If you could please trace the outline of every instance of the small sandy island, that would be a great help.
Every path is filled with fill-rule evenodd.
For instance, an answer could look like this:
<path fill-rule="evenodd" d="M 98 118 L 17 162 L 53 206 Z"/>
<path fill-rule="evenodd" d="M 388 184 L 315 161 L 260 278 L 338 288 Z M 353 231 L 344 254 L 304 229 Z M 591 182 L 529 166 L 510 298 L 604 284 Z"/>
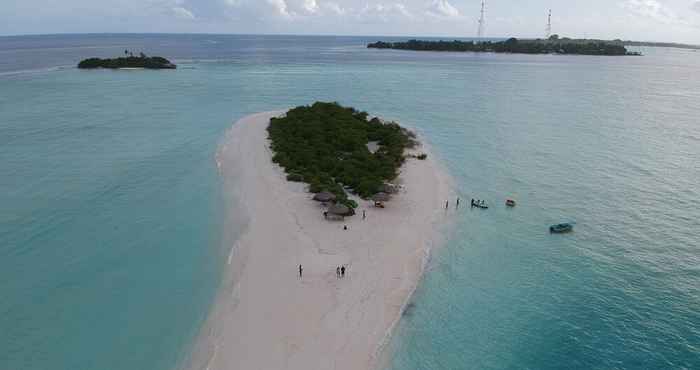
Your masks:
<path fill-rule="evenodd" d="M 228 267 L 217 300 L 192 353 L 188 368 L 213 370 L 236 369 L 359 370 L 377 368 L 382 349 L 421 276 L 430 248 L 440 241 L 445 219 L 444 201 L 451 196 L 449 179 L 430 155 L 424 161 L 409 159 L 402 168 L 398 181 L 405 188 L 381 209 L 374 208 L 371 202 L 359 200 L 358 214 L 343 221 L 324 221 L 322 205 L 312 200 L 304 184 L 287 182 L 281 168 L 272 163 L 266 129 L 271 118 L 284 112 L 268 112 L 245 117 L 232 127 L 221 146 L 217 158 L 227 191 L 235 195 L 238 200 L 235 212 L 245 212 L 248 217 L 247 225 L 228 257 Z M 346 278 L 335 277 L 338 265 L 347 265 Z M 298 264 L 303 264 L 303 278 L 298 277 Z M 366 220 L 362 218 L 362 210 L 366 210 Z"/>

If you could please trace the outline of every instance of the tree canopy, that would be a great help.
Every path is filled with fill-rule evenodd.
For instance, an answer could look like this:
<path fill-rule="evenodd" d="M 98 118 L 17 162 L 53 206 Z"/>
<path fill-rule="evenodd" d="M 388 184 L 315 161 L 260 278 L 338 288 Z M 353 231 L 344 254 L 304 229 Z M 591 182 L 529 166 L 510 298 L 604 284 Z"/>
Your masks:
<path fill-rule="evenodd" d="M 91 58 L 83 60 L 78 64 L 78 68 L 82 69 L 105 68 L 113 69 L 122 68 L 135 68 L 158 69 L 175 69 L 176 65 L 173 64 L 168 60 L 162 57 L 155 56 L 153 57 L 149 57 L 142 53 L 138 57 L 132 56 L 115 58 L 111 59 Z"/>
<path fill-rule="evenodd" d="M 317 193 L 325 190 L 335 194 L 339 202 L 354 208 L 358 205 L 347 197 L 346 190 L 354 193 L 363 198 L 368 198 L 378 192 L 382 184 L 397 177 L 399 169 L 405 160 L 404 149 L 415 145 L 414 134 L 393 122 L 384 122 L 377 118 L 368 119 L 368 113 L 342 106 L 337 103 L 317 102 L 310 106 L 300 106 L 288 111 L 284 117 L 271 119 L 268 131 L 273 153 L 273 161 L 284 168 L 290 181 L 302 181 L 309 184 L 310 192 Z M 378 149 L 372 154 L 367 145 L 370 141 L 378 143 Z"/>

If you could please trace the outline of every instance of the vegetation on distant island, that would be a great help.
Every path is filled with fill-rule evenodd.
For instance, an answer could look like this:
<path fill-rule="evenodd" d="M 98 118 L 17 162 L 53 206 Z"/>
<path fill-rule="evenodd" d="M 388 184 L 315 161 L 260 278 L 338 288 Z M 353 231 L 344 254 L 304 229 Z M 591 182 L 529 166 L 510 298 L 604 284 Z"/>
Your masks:
<path fill-rule="evenodd" d="M 612 42 L 621 44 L 627 46 L 633 46 L 656 47 L 660 47 L 675 48 L 695 50 L 700 50 L 700 45 L 685 44 L 681 43 L 665 42 L 656 42 L 638 41 L 624 40 L 617 39 L 612 41 Z"/>
<path fill-rule="evenodd" d="M 436 41 L 410 40 L 406 42 L 378 42 L 368 44 L 367 48 L 409 50 L 422 51 L 480 52 L 513 53 L 532 54 L 565 54 L 588 55 L 610 55 L 614 56 L 627 55 L 638 55 L 638 53 L 628 52 L 624 45 L 619 43 L 596 40 L 580 40 L 565 38 L 560 38 L 556 35 L 552 35 L 549 39 L 521 40 L 514 38 L 496 42 L 488 41 L 475 42 L 471 41 Z"/>
<path fill-rule="evenodd" d="M 285 169 L 288 180 L 308 183 L 310 192 L 330 191 L 336 195 L 337 201 L 354 209 L 358 205 L 347 197 L 346 190 L 354 193 L 363 198 L 368 198 L 377 193 L 385 182 L 392 180 L 398 175 L 398 170 L 405 161 L 404 150 L 416 145 L 415 135 L 393 122 L 384 122 L 377 118 L 368 119 L 368 113 L 342 106 L 337 103 L 317 102 L 310 106 L 300 106 L 288 111 L 284 117 L 271 119 L 268 129 L 269 137 L 274 154 L 273 161 Z M 373 154 L 368 148 L 368 142 L 378 142 L 378 148 Z"/>
<path fill-rule="evenodd" d="M 83 60 L 78 64 L 78 68 L 84 69 L 103 68 L 115 69 L 122 68 L 134 68 L 157 69 L 175 69 L 176 65 L 172 63 L 168 60 L 162 57 L 155 56 L 150 58 L 141 52 L 139 56 L 135 56 L 126 49 L 125 54 L 127 56 L 111 59 L 91 58 Z"/>

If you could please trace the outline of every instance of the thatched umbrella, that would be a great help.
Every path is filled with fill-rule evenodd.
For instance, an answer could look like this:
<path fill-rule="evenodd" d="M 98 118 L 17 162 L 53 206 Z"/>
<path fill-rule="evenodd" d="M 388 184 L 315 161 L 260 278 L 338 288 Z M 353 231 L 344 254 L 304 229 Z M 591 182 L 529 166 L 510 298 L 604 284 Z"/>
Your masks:
<path fill-rule="evenodd" d="M 323 191 L 314 195 L 313 200 L 321 202 L 327 202 L 332 201 L 336 199 L 336 195 L 327 191 Z"/>
<path fill-rule="evenodd" d="M 381 192 L 391 194 L 398 193 L 398 188 L 396 185 L 390 184 L 381 184 L 378 190 Z"/>
<path fill-rule="evenodd" d="M 379 192 L 372 197 L 372 200 L 376 202 L 382 202 L 389 201 L 390 199 L 390 195 L 387 193 L 383 192 Z"/>
<path fill-rule="evenodd" d="M 334 204 L 328 208 L 328 212 L 331 214 L 343 216 L 351 215 L 352 212 L 349 207 L 346 206 L 342 204 Z"/>

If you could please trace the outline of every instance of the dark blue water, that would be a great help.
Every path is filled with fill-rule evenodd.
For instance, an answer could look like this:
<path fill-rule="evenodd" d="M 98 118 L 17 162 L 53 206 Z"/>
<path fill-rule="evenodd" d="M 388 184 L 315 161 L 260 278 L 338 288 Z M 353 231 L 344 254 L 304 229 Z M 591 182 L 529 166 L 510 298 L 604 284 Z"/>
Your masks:
<path fill-rule="evenodd" d="M 225 258 L 221 247 L 236 236 L 236 225 L 225 221 L 226 198 L 221 191 L 213 155 L 224 132 L 235 120 L 247 114 L 331 99 L 416 127 L 429 140 L 454 177 L 463 198 L 484 198 L 493 206 L 487 212 L 453 211 L 457 224 L 453 237 L 433 258 L 429 270 L 391 344 L 392 369 L 700 368 L 700 236 L 699 167 L 700 153 L 700 58 L 697 53 L 670 49 L 645 49 L 641 58 L 428 53 L 368 50 L 363 45 L 379 38 L 191 35 L 65 35 L 0 38 L 0 323 L 0 369 L 172 369 L 183 360 L 212 301 Z M 83 57 L 120 55 L 125 49 L 173 58 L 180 65 L 177 71 L 80 71 L 72 67 Z M 547 225 L 562 221 L 576 221 L 574 234 L 549 236 Z M 510 210 L 501 205 L 507 196 L 518 200 L 517 208 Z"/>

